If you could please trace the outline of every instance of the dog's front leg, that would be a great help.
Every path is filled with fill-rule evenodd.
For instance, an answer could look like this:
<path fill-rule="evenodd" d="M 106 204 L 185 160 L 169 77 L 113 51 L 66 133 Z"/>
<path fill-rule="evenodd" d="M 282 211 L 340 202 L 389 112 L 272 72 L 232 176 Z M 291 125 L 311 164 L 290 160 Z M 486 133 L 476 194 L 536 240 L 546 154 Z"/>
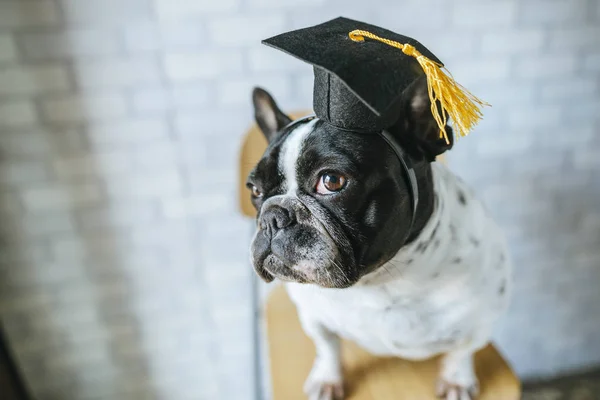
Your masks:
<path fill-rule="evenodd" d="M 304 385 L 304 391 L 310 400 L 343 400 L 344 396 L 343 382 L 340 352 L 340 340 L 338 336 L 329 330 L 322 324 L 309 318 L 304 318 L 300 317 L 304 331 L 312 340 L 316 349 L 316 357 L 314 361 L 312 369 Z"/>
<path fill-rule="evenodd" d="M 489 342 L 485 339 L 471 341 L 447 353 L 442 357 L 441 366 L 440 378 L 438 383 L 437 392 L 438 397 L 447 400 L 475 400 L 479 394 L 479 386 L 474 367 L 474 354 Z"/>

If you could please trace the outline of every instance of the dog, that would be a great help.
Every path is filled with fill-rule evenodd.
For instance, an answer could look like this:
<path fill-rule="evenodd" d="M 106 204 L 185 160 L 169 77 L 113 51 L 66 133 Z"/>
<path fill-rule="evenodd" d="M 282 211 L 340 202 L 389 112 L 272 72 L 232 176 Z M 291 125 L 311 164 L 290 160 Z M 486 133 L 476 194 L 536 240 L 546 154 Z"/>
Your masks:
<path fill-rule="evenodd" d="M 418 185 L 419 203 L 413 223 L 409 189 L 398 157 L 380 136 L 333 130 L 316 117 L 294 121 L 282 111 L 267 90 L 255 88 L 252 96 L 256 121 L 268 143 L 267 149 L 248 177 L 247 183 L 257 215 L 257 229 L 251 243 L 251 259 L 256 272 L 265 282 L 281 279 L 296 306 L 303 329 L 315 344 L 317 356 L 303 388 L 309 400 L 339 400 L 345 398 L 340 354 L 340 338 L 351 340 L 374 355 L 396 356 L 413 361 L 442 355 L 437 391 L 438 397 L 448 400 L 476 400 L 479 391 L 472 356 L 489 343 L 494 324 L 507 308 L 510 296 L 511 265 L 504 235 L 469 186 L 434 159 L 453 147 L 452 134 L 448 142 L 440 138 L 438 126 L 432 116 L 426 82 L 420 79 L 403 93 L 398 119 L 389 130 L 412 161 Z"/>

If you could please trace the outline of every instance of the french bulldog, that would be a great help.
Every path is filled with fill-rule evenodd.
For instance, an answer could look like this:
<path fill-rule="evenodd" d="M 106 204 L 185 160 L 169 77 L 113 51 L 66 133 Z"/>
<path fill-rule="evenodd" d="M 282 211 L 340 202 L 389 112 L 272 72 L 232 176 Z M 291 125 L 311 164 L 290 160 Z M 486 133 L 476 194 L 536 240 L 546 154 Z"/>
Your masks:
<path fill-rule="evenodd" d="M 452 148 L 453 143 L 440 138 L 438 126 L 432 116 L 426 82 L 421 79 L 404 92 L 398 119 L 389 130 L 412 162 L 418 185 L 418 206 L 413 220 L 409 189 L 399 157 L 380 136 L 334 130 L 317 117 L 294 121 L 280 109 L 271 95 L 261 88 L 255 88 L 252 95 L 256 121 L 268 142 L 266 151 L 248 177 L 247 183 L 257 215 L 257 229 L 251 244 L 251 259 L 257 274 L 265 281 L 282 280 L 296 307 L 303 330 L 313 340 L 317 355 L 303 390 L 310 400 L 339 400 L 345 398 L 340 353 L 340 338 L 351 340 L 374 355 L 395 356 L 411 360 L 420 360 L 441 355 L 437 396 L 447 400 L 472 400 L 478 397 L 478 381 L 474 371 L 473 355 L 489 343 L 495 322 L 505 311 L 509 303 L 511 266 L 504 236 L 483 205 L 464 182 L 434 159 Z"/>

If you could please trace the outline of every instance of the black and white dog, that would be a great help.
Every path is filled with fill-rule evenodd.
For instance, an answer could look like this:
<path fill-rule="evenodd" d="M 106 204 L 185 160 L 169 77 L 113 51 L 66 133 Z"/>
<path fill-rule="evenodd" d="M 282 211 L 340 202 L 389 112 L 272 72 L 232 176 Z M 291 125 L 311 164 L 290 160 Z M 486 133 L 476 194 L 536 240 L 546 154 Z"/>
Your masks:
<path fill-rule="evenodd" d="M 255 270 L 267 283 L 276 278 L 286 282 L 288 292 L 296 305 L 303 328 L 315 343 L 317 356 L 304 389 L 310 400 L 340 399 L 344 397 L 339 345 L 339 337 L 352 340 L 373 354 L 397 356 L 408 359 L 423 359 L 443 354 L 438 392 L 441 398 L 460 400 L 476 398 L 478 385 L 473 366 L 473 354 L 489 342 L 493 325 L 506 308 L 509 296 L 510 265 L 503 235 L 467 186 L 444 167 L 431 161 L 453 146 L 439 138 L 439 130 L 431 114 L 426 84 L 423 80 L 406 91 L 400 118 L 390 130 L 412 160 L 417 175 L 419 203 L 415 223 L 410 225 L 412 213 L 409 192 L 398 157 L 380 136 L 334 132 L 318 118 L 292 123 L 266 91 L 256 88 L 253 93 L 256 121 L 270 144 L 247 180 L 257 212 L 257 231 L 250 246 Z"/>

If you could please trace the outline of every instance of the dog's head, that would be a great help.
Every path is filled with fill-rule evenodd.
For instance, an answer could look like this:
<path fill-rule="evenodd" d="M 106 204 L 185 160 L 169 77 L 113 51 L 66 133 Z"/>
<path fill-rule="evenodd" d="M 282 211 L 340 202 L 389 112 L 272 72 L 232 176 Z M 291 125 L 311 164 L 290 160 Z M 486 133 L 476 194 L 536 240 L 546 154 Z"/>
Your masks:
<path fill-rule="evenodd" d="M 342 288 L 348 287 L 392 258 L 407 240 L 416 235 L 431 213 L 433 194 L 429 162 L 452 146 L 439 137 L 439 129 L 431 114 L 425 79 L 418 81 L 405 91 L 403 104 L 397 122 L 388 130 L 412 159 L 417 173 L 420 197 L 417 221 L 410 232 L 412 214 L 410 194 L 400 160 L 383 138 L 376 134 L 364 134 L 342 131 L 317 118 L 294 122 L 282 112 L 269 94 L 261 89 L 254 89 L 253 96 L 256 120 L 269 144 L 263 156 L 248 177 L 247 185 L 251 192 L 252 202 L 257 210 L 257 230 L 251 245 L 252 261 L 255 269 L 261 278 L 268 282 L 276 278 L 303 283 L 312 283 L 324 287 Z M 451 138 L 451 129 L 447 129 Z"/>

